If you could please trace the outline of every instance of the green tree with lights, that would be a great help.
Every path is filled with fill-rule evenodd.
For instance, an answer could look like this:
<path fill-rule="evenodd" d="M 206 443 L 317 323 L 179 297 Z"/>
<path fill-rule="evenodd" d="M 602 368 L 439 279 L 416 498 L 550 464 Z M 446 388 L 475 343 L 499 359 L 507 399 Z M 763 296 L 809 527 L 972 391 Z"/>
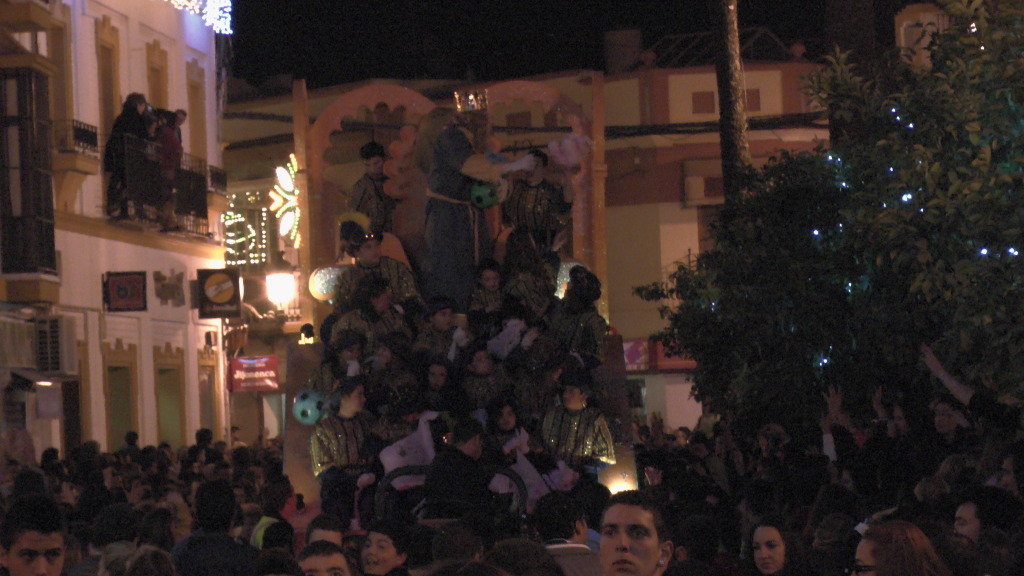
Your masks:
<path fill-rule="evenodd" d="M 838 384 L 855 406 L 880 385 L 916 396 L 933 390 L 920 362 L 919 343 L 928 342 L 952 372 L 974 386 L 989 386 L 1002 395 L 1024 397 L 1024 242 L 1024 32 L 1024 0 L 950 0 L 941 3 L 949 18 L 948 28 L 931 36 L 929 68 L 915 69 L 900 59 L 879 68 L 884 73 L 864 74 L 842 52 L 832 56 L 822 70 L 807 80 L 808 91 L 829 111 L 832 133 L 830 149 L 813 155 L 779 157 L 761 170 L 749 172 L 743 195 L 727 198 L 722 218 L 715 229 L 716 247 L 701 255 L 693 266 L 680 266 L 668 281 L 636 289 L 641 298 L 661 301 L 668 326 L 653 337 L 674 353 L 692 355 L 699 365 L 694 382 L 698 397 L 720 410 L 760 410 L 808 422 L 819 411 L 821 391 Z"/>

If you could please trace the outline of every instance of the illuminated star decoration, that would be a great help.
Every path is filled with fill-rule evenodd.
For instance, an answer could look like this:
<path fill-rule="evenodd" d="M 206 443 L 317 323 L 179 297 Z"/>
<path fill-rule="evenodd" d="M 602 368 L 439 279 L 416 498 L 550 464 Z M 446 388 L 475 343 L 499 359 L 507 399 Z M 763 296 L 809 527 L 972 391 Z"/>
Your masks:
<path fill-rule="evenodd" d="M 206 25 L 212 27 L 215 33 L 229 35 L 233 33 L 231 26 L 231 0 L 207 0 L 202 16 Z"/>
<path fill-rule="evenodd" d="M 233 33 L 231 27 L 231 16 L 232 0 L 164 0 L 179 10 L 187 11 L 201 16 L 205 25 L 213 28 L 215 33 L 228 35 Z"/>
<path fill-rule="evenodd" d="M 165 0 L 170 2 L 174 7 L 180 10 L 186 10 L 198 14 L 200 11 L 200 0 Z"/>
<path fill-rule="evenodd" d="M 289 163 L 284 167 L 276 167 L 277 183 L 269 194 L 272 200 L 270 209 L 278 219 L 279 233 L 280 237 L 291 243 L 291 247 L 298 248 L 301 242 L 301 236 L 299 232 L 299 225 L 301 214 L 298 204 L 298 198 L 301 192 L 295 185 L 295 176 L 297 172 L 297 158 L 291 153 Z"/>

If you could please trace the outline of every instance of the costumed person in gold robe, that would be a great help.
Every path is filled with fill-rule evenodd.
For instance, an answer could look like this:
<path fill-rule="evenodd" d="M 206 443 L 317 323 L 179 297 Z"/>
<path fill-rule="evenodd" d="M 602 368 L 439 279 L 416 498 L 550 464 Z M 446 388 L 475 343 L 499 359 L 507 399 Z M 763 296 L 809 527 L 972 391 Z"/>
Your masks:
<path fill-rule="evenodd" d="M 606 420 L 602 413 L 595 407 L 586 405 L 592 389 L 592 380 L 589 372 L 578 368 L 565 370 L 561 378 L 562 389 L 561 404 L 551 409 L 544 418 L 541 428 L 543 448 L 550 454 L 574 468 L 596 471 L 615 463 L 614 441 Z"/>
<path fill-rule="evenodd" d="M 456 303 L 455 313 L 464 313 L 468 310 L 478 262 L 491 256 L 492 246 L 482 209 L 471 202 L 471 194 L 474 184 L 483 182 L 499 185 L 506 174 L 520 170 L 532 170 L 538 161 L 534 155 L 527 155 L 510 162 L 492 150 L 488 153 L 488 124 L 486 92 L 456 93 L 458 113 L 453 118 L 453 123 L 442 132 L 433 146 L 433 164 L 428 180 L 425 232 L 426 243 L 422 270 L 423 290 L 427 298 L 439 295 L 451 297 Z"/>
<path fill-rule="evenodd" d="M 462 375 L 460 383 L 469 401 L 471 411 L 478 411 L 482 417 L 489 402 L 498 396 L 512 391 L 512 379 L 504 367 L 487 349 L 487 342 L 479 339 L 469 345 L 465 353 L 461 355 L 462 365 Z"/>
<path fill-rule="evenodd" d="M 360 282 L 352 298 L 353 309 L 341 317 L 333 326 L 333 334 L 337 335 L 347 329 L 362 333 L 366 337 L 365 355 L 369 355 L 377 351 L 377 338 L 396 331 L 411 337 L 411 331 L 404 317 L 392 304 L 393 293 L 386 279 L 367 275 Z"/>
<path fill-rule="evenodd" d="M 367 410 L 381 417 L 390 416 L 401 405 L 408 405 L 419 400 L 419 383 L 415 373 L 411 342 L 406 334 L 398 332 L 377 337 L 377 349 L 370 361 L 370 387 L 367 391 Z"/>
<path fill-rule="evenodd" d="M 353 306 L 351 300 L 360 281 L 366 277 L 374 277 L 386 279 L 393 292 L 395 301 L 410 309 L 407 313 L 422 308 L 421 298 L 411 269 L 407 264 L 381 254 L 381 234 L 379 230 L 365 227 L 365 222 L 357 221 L 364 219 L 353 216 L 349 219 L 343 220 L 339 227 L 339 236 L 344 252 L 355 259 L 355 264 L 342 270 L 338 277 L 333 301 L 336 311 L 343 313 L 351 310 Z"/>
<path fill-rule="evenodd" d="M 335 391 L 335 386 L 347 377 L 354 376 L 362 372 L 360 364 L 366 342 L 366 336 L 361 332 L 349 329 L 344 329 L 335 334 L 327 344 L 321 364 L 310 378 L 306 387 L 319 393 L 325 398 L 330 397 Z"/>
<path fill-rule="evenodd" d="M 515 228 L 508 237 L 506 255 L 502 267 L 502 292 L 504 299 L 512 299 L 524 305 L 531 314 L 526 319 L 528 324 L 534 324 L 545 317 L 555 298 L 555 284 L 553 276 L 526 228 Z M 554 260 L 557 268 L 558 257 L 554 254 Z"/>
<path fill-rule="evenodd" d="M 517 404 L 517 413 L 520 425 L 532 432 L 539 431 L 539 427 L 544 417 L 553 407 L 560 388 L 559 382 L 567 360 L 571 360 L 564 346 L 556 340 L 544 334 L 538 335 L 538 329 L 531 329 L 526 331 L 520 343 L 508 356 L 504 364 L 512 376 L 514 393 Z"/>
<path fill-rule="evenodd" d="M 421 359 L 434 355 L 440 355 L 446 357 L 450 361 L 454 361 L 460 351 L 464 349 L 472 339 L 467 330 L 457 325 L 454 310 L 456 305 L 453 299 L 443 296 L 436 296 L 427 301 L 424 317 L 425 322 L 414 342 L 413 347 L 414 351 Z"/>
<path fill-rule="evenodd" d="M 480 337 L 490 337 L 500 333 L 502 316 L 501 312 L 503 296 L 501 289 L 501 265 L 491 257 L 479 263 L 477 269 L 477 285 L 472 294 L 469 311 L 467 316 L 469 328 L 472 333 Z"/>
<path fill-rule="evenodd" d="M 321 483 L 321 506 L 324 513 L 335 515 L 341 520 L 343 526 L 349 526 L 354 515 L 357 493 L 377 480 L 370 470 L 374 459 L 374 442 L 371 417 L 364 412 L 366 376 L 356 376 L 344 380 L 339 387 L 340 405 L 336 413 L 327 415 L 316 424 L 310 437 L 310 452 L 313 473 Z M 369 509 L 362 501 L 372 502 L 372 498 L 360 497 L 360 511 Z M 360 518 L 367 521 L 370 517 Z"/>
<path fill-rule="evenodd" d="M 538 162 L 534 169 L 525 173 L 523 178 L 513 181 L 508 198 L 502 205 L 502 213 L 505 223 L 510 226 L 527 229 L 539 249 L 552 249 L 557 233 L 564 228 L 571 212 L 574 190 L 572 185 L 558 185 L 546 178 L 546 171 L 549 161 L 547 154 L 539 150 L 531 150 L 530 154 L 538 158 Z"/>

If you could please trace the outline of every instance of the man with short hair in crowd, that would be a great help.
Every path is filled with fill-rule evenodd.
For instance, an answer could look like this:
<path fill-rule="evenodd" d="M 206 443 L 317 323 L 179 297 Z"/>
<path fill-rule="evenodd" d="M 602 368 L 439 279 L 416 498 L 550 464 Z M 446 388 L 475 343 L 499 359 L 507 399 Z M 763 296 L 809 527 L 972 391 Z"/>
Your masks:
<path fill-rule="evenodd" d="M 203 450 L 210 448 L 213 442 L 213 435 L 212 430 L 205 428 L 200 428 L 195 433 L 196 446 Z"/>
<path fill-rule="evenodd" d="M 287 475 L 270 480 L 264 484 L 261 495 L 262 516 L 254 528 L 249 544 L 258 550 L 277 547 L 284 547 L 291 550 L 294 543 L 294 530 L 287 519 L 296 509 L 297 498 L 292 484 Z"/>
<path fill-rule="evenodd" d="M 124 437 L 124 444 L 119 448 L 119 453 L 126 455 L 132 463 L 138 463 L 139 459 L 140 448 L 138 445 L 139 436 L 137 432 L 133 430 L 129 430 Z"/>
<path fill-rule="evenodd" d="M 661 507 L 650 497 L 636 490 L 621 492 L 612 496 L 606 506 L 601 525 L 600 560 L 605 576 L 661 576 L 666 571 L 668 562 L 674 553 Z"/>
<path fill-rule="evenodd" d="M 537 500 L 533 519 L 535 528 L 546 548 L 567 576 L 588 576 L 601 573 L 601 566 L 597 554 L 587 546 L 588 527 L 584 507 L 568 493 L 554 490 Z"/>
<path fill-rule="evenodd" d="M 10 576 L 59 576 L 63 572 L 64 562 L 66 525 L 63 514 L 55 501 L 48 496 L 40 494 L 32 494 L 16 499 L 9 508 L 0 525 L 0 563 Z"/>
<path fill-rule="evenodd" d="M 427 504 L 434 503 L 431 512 L 446 515 L 448 511 L 438 505 L 459 503 L 456 506 L 457 511 L 488 511 L 492 509 L 492 494 L 489 489 L 489 484 L 493 476 L 480 461 L 483 450 L 483 426 L 477 419 L 465 417 L 456 422 L 452 434 L 450 444 L 441 446 L 427 472 L 424 484 L 425 500 Z"/>
<path fill-rule="evenodd" d="M 351 576 L 353 572 L 349 566 L 343 548 L 336 543 L 324 540 L 315 540 L 306 545 L 297 557 L 303 576 Z"/>
<path fill-rule="evenodd" d="M 361 552 L 362 572 L 368 576 L 410 576 L 406 565 L 413 542 L 411 526 L 406 522 L 392 519 L 384 519 L 373 522 L 369 528 Z"/>
<path fill-rule="evenodd" d="M 461 520 L 442 525 L 433 538 L 431 545 L 431 557 L 435 565 L 439 566 L 446 563 L 468 561 L 480 561 L 484 554 L 484 547 L 483 538 L 466 522 Z"/>
<path fill-rule="evenodd" d="M 333 542 L 339 546 L 343 546 L 345 527 L 336 515 L 323 513 L 313 518 L 306 527 L 305 543 L 307 546 L 313 542 L 322 541 Z"/>
<path fill-rule="evenodd" d="M 184 124 L 187 118 L 188 114 L 186 110 L 182 109 L 177 109 L 174 113 L 176 117 L 175 135 L 179 143 L 183 143 L 182 132 L 181 128 Z"/>
<path fill-rule="evenodd" d="M 1003 489 L 992 486 L 974 486 L 958 494 L 953 527 L 954 532 L 967 538 L 976 544 L 981 542 L 986 531 L 994 529 L 1009 533 L 1024 511 L 1024 507 L 1019 499 Z"/>
<path fill-rule="evenodd" d="M 135 542 L 138 537 L 138 523 L 139 517 L 134 514 L 133 506 L 126 502 L 108 504 L 100 510 L 91 523 L 91 538 L 86 547 L 87 557 L 70 567 L 67 572 L 69 576 L 94 576 L 101 571 L 101 560 L 104 555 L 110 557 L 128 554 L 135 550 Z"/>
<path fill-rule="evenodd" d="M 203 483 L 196 492 L 194 509 L 199 529 L 178 543 L 173 550 L 175 568 L 178 576 L 250 576 L 254 571 L 258 552 L 251 546 L 237 542 L 228 534 L 235 516 L 236 506 L 234 491 L 227 481 L 218 479 Z"/>
<path fill-rule="evenodd" d="M 231 426 L 230 433 L 230 448 L 234 449 L 240 447 L 244 448 L 249 446 L 241 438 L 240 426 L 235 425 Z"/>

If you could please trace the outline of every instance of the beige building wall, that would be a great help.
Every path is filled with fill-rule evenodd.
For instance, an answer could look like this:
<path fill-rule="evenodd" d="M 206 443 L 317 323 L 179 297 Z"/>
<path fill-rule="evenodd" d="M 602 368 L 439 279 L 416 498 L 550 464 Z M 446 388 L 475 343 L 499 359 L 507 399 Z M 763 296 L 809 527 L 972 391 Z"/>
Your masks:
<path fill-rule="evenodd" d="M 671 123 L 700 122 L 716 121 L 718 117 L 717 84 L 716 76 L 713 70 L 704 72 L 680 73 L 671 75 L 668 79 L 669 103 L 669 118 Z M 747 70 L 743 75 L 743 87 L 750 99 L 748 114 L 752 116 L 768 116 L 783 114 L 783 76 L 781 70 Z M 708 111 L 695 110 L 695 105 L 702 100 L 702 96 L 709 97 L 714 106 Z"/>
<path fill-rule="evenodd" d="M 609 104 L 606 108 L 606 125 L 617 126 L 640 125 L 642 120 L 641 115 L 642 106 L 641 95 L 641 84 L 639 79 L 634 77 L 619 79 L 608 79 L 605 84 L 605 99 Z"/>
<path fill-rule="evenodd" d="M 712 210 L 724 200 L 721 196 L 706 191 L 708 184 L 722 185 L 718 132 L 710 130 L 697 133 L 641 136 L 608 140 L 607 225 L 609 279 L 607 283 L 610 323 L 627 339 L 645 338 L 665 326 L 655 304 L 642 301 L 632 293 L 634 287 L 667 279 L 678 263 L 701 253 L 699 210 Z M 714 70 L 710 66 L 679 70 L 653 70 L 606 78 L 607 125 L 713 122 L 718 119 L 717 85 Z M 744 69 L 744 83 L 751 105 L 750 117 L 773 116 L 808 111 L 799 93 L 799 78 L 817 66 L 806 63 L 750 64 Z M 748 135 L 755 164 L 760 165 L 781 149 L 806 150 L 828 137 L 825 127 L 751 131 Z"/>
<path fill-rule="evenodd" d="M 112 413 L 104 393 L 104 352 L 113 349 L 130 357 L 135 418 L 143 445 L 159 441 L 156 379 L 176 370 L 181 396 L 167 395 L 181 417 L 182 436 L 190 438 L 200 422 L 199 367 L 208 332 L 220 333 L 220 320 L 200 320 L 189 307 L 188 284 L 199 268 L 223 268 L 223 248 L 204 239 L 186 239 L 107 223 L 104 212 L 104 178 L 98 160 L 86 154 L 60 151 L 55 162 L 55 193 L 58 197 L 54 237 L 57 253 L 57 286 L 51 314 L 73 321 L 79 369 L 77 385 L 80 389 L 81 440 L 97 439 L 107 451 L 117 449 L 123 438 L 109 438 L 107 422 L 125 421 L 125 414 Z M 190 120 L 207 123 L 205 149 L 213 152 L 204 159 L 214 166 L 220 164 L 214 33 L 198 15 L 180 11 L 167 2 L 140 0 L 48 0 L 45 4 L 52 26 L 63 41 L 46 47 L 58 81 L 52 82 L 53 121 L 77 120 L 98 128 L 100 148 L 104 146 L 111 127 L 102 111 L 118 99 L 115 114 L 120 111 L 120 103 L 130 92 L 150 93 L 153 71 L 146 46 L 159 47 L 162 76 L 156 82 L 168 107 L 199 107 L 189 111 Z M 142 271 L 146 272 L 148 310 L 136 313 L 106 314 L 101 293 L 101 275 L 108 271 Z M 35 436 L 38 453 L 50 446 L 61 448 L 63 422 L 56 418 L 35 418 L 33 393 L 28 394 L 26 425 Z M 156 293 L 155 272 L 167 275 L 182 273 L 185 305 L 162 304 Z M 104 52 L 115 64 L 103 80 L 98 45 L 108 41 L 115 52 Z M 192 63 L 192 79 L 206 88 L 188 100 L 188 63 Z M 222 357 L 216 365 L 216 374 L 224 374 Z M 185 143 L 190 142 L 189 126 L 183 127 Z M 216 409 L 220 423 L 224 421 L 222 407 Z"/>
<path fill-rule="evenodd" d="M 610 323 L 626 339 L 645 338 L 662 327 L 664 323 L 657 311 L 657 304 L 643 301 L 632 293 L 634 287 L 667 279 L 667 274 L 675 268 L 675 262 L 685 258 L 690 252 L 695 256 L 698 251 L 698 226 L 696 208 L 682 209 L 675 203 L 658 203 L 609 208 L 607 213 L 608 221 L 608 258 L 613 267 L 607 282 Z"/>
<path fill-rule="evenodd" d="M 645 411 L 649 414 L 656 412 L 660 413 L 666 428 L 673 429 L 684 426 L 694 429 L 702 413 L 702 406 L 691 397 L 693 383 L 692 378 L 689 374 L 681 373 L 664 373 L 662 374 L 650 374 L 643 377 L 645 381 Z"/>
<path fill-rule="evenodd" d="M 204 345 L 205 332 L 220 332 L 220 321 L 202 320 L 188 305 L 190 298 L 186 295 L 186 305 L 181 307 L 161 302 L 157 296 L 153 273 L 160 272 L 166 275 L 184 271 L 184 290 L 188 289 L 188 280 L 196 278 L 196 269 L 224 267 L 220 248 L 197 249 L 185 241 L 174 241 L 151 234 L 154 245 L 144 246 L 58 230 L 56 237 L 57 247 L 62 256 L 60 304 L 58 310 L 82 319 L 76 325 L 86 343 L 90 373 L 82 376 L 88 395 L 82 395 L 83 412 L 90 415 L 90 429 L 83 429 L 84 439 L 95 439 L 108 450 L 115 450 L 123 439 L 106 437 L 104 422 L 119 415 L 107 413 L 107 402 L 102 392 L 104 375 L 101 348 L 104 342 L 113 347 L 118 340 L 126 347 L 134 345 L 137 355 L 139 403 L 135 408 L 139 417 L 141 445 L 158 443 L 157 404 L 154 383 L 154 346 L 162 349 L 168 345 L 184 350 L 185 370 L 181 376 L 186 391 L 181 409 L 184 415 L 187 439 L 199 427 L 198 352 Z M 102 307 L 101 276 L 105 271 L 145 271 L 147 275 L 147 312 L 106 313 Z M 222 375 L 225 369 L 221 363 L 217 371 Z"/>

